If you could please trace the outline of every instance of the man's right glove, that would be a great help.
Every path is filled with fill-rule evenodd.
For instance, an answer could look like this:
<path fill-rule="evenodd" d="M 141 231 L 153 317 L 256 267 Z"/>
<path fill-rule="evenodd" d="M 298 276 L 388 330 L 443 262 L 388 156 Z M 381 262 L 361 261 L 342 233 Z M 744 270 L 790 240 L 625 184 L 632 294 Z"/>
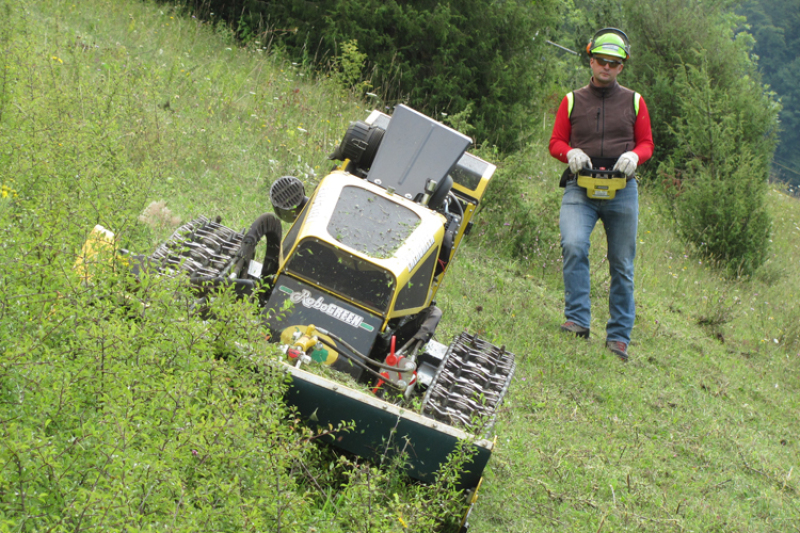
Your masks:
<path fill-rule="evenodd" d="M 576 175 L 583 168 L 591 165 L 591 161 L 588 155 L 579 148 L 568 150 L 567 156 L 569 167 L 571 172 Z"/>

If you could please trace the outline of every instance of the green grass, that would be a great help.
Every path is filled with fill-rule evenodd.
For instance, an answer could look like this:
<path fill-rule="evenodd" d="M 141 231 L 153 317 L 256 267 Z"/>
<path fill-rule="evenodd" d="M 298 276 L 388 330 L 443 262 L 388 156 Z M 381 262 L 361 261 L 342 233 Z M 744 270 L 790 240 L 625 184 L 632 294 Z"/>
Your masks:
<path fill-rule="evenodd" d="M 170 305 L 173 289 L 153 289 L 152 307 L 167 323 L 116 321 L 116 310 L 92 300 L 119 287 L 85 288 L 72 277 L 72 265 L 85 236 L 97 222 L 118 233 L 125 247 L 144 254 L 173 230 L 174 217 L 185 221 L 199 214 L 220 215 L 228 226 L 244 227 L 268 208 L 268 187 L 275 178 L 289 173 L 306 181 L 308 191 L 333 164 L 326 159 L 352 120 L 363 120 L 371 108 L 330 81 L 314 77 L 257 44 L 235 45 L 227 28 L 183 17 L 164 5 L 90 0 L 83 2 L 0 0 L 0 222 L 6 230 L 0 254 L 0 431 L 0 531 L 112 529 L 125 526 L 136 530 L 165 528 L 147 517 L 174 515 L 173 529 L 276 530 L 271 517 L 282 517 L 281 531 L 424 531 L 426 502 L 451 498 L 445 489 L 398 488 L 397 479 L 309 446 L 309 435 L 293 443 L 288 423 L 235 396 L 225 383 L 240 378 L 240 390 L 265 392 L 264 384 L 206 364 L 207 351 L 241 339 L 259 345 L 247 319 L 233 313 L 222 327 L 191 325 Z M 445 314 L 437 336 L 443 343 L 465 327 L 517 353 L 518 371 L 495 428 L 499 439 L 472 518 L 473 531 L 659 531 L 783 532 L 800 530 L 798 413 L 800 409 L 800 305 L 795 295 L 800 274 L 800 203 L 774 188 L 768 195 L 774 226 L 771 257 L 753 279 L 730 280 L 696 259 L 674 236 L 654 185 L 643 187 L 636 276 L 638 316 L 627 365 L 602 348 L 608 284 L 601 226 L 592 235 L 593 337 L 588 343 L 559 334 L 563 308 L 557 231 L 558 163 L 551 159 L 542 140 L 502 164 L 492 188 L 509 196 L 486 207 L 447 279 L 438 302 Z M 138 377 L 130 361 L 148 360 L 149 395 L 124 392 Z M 161 199 L 167 210 L 149 226 L 137 220 L 146 205 Z M 515 259 L 508 252 L 522 230 L 539 239 Z M 132 462 L 151 461 L 151 477 L 112 461 L 115 452 Z M 178 393 L 193 407 L 167 418 L 165 409 Z M 204 451 L 213 459 L 198 471 L 189 449 Z M 286 450 L 266 458 L 259 448 L 277 442 Z M 133 436 L 127 447 L 107 448 L 124 433 Z M 196 502 L 193 513 L 178 513 L 183 497 Z M 115 378 L 100 385 L 89 376 L 107 376 L 112 366 Z M 76 482 L 84 465 L 95 483 Z M 387 493 L 370 507 L 370 490 Z M 160 420 L 162 425 L 146 430 L 144 421 Z M 189 426 L 191 445 L 179 442 Z M 202 479 L 188 478 L 180 472 L 200 472 Z M 69 517 L 83 509 L 82 521 Z"/>
<path fill-rule="evenodd" d="M 787 531 L 800 527 L 796 468 L 797 454 L 798 369 L 797 306 L 794 297 L 800 240 L 800 203 L 776 189 L 768 194 L 775 223 L 772 258 L 755 280 L 727 280 L 692 256 L 673 236 L 656 206 L 659 197 L 649 188 L 642 195 L 637 272 L 637 321 L 630 350 L 631 362 L 623 364 L 603 348 L 607 281 L 602 226 L 593 233 L 593 338 L 588 342 L 560 335 L 557 326 L 563 319 L 558 268 L 545 270 L 529 261 L 507 262 L 486 245 L 470 247 L 450 276 L 444 307 L 448 328 L 482 331 L 518 354 L 518 372 L 497 427 L 500 440 L 473 525 L 482 531 Z M 534 151 L 529 168 L 535 168 L 542 150 Z M 547 186 L 537 185 L 539 195 L 548 193 Z"/>

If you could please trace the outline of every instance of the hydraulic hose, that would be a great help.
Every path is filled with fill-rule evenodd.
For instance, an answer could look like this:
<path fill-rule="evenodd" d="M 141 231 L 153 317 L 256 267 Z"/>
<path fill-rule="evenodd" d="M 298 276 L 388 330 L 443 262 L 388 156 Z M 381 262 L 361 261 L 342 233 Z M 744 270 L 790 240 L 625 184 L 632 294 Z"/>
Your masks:
<path fill-rule="evenodd" d="M 382 369 L 392 371 L 396 371 L 398 370 L 396 366 L 388 365 L 374 360 L 367 357 L 362 354 L 351 345 L 335 334 L 322 328 L 315 326 L 315 329 L 322 334 L 333 338 L 336 342 L 340 343 L 363 362 Z M 329 346 L 333 349 L 340 350 L 340 348 L 336 346 Z M 323 339 L 319 340 L 324 343 Z"/>
<path fill-rule="evenodd" d="M 453 201 L 449 202 L 448 203 L 448 208 L 450 207 L 449 206 L 454 204 L 458 209 L 460 217 L 463 219 L 464 213 L 463 207 L 457 197 L 451 192 L 449 193 L 448 194 L 448 199 Z"/>
<path fill-rule="evenodd" d="M 398 386 L 391 382 L 386 380 L 384 376 L 369 367 L 359 355 L 348 353 L 341 350 L 341 348 L 331 343 L 324 339 L 320 338 L 318 341 L 332 349 L 336 350 L 348 359 L 377 379 L 383 380 L 388 385 L 399 391 L 403 391 L 405 389 Z M 323 333 L 322 328 L 316 328 L 319 332 L 330 336 L 330 333 Z M 397 367 L 392 367 L 389 369 L 396 371 Z M 368 359 L 369 361 L 374 362 L 374 361 Z"/>
<path fill-rule="evenodd" d="M 244 237 L 241 246 L 234 259 L 236 276 L 241 276 L 241 272 L 246 261 L 253 259 L 256 247 L 262 237 L 267 236 L 267 245 L 260 279 L 265 280 L 277 272 L 282 232 L 281 222 L 274 213 L 266 213 L 257 218 L 251 225 Z"/>
<path fill-rule="evenodd" d="M 435 306 L 431 306 L 428 315 L 413 338 L 414 339 L 427 343 L 432 337 L 443 315 L 442 310 Z"/>

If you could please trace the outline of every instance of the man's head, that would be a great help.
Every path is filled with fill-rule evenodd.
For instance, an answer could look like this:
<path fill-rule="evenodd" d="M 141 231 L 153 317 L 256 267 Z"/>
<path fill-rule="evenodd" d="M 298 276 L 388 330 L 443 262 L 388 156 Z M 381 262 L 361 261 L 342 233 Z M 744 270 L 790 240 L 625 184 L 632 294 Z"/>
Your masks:
<path fill-rule="evenodd" d="M 594 83 L 599 86 L 608 86 L 613 84 L 623 69 L 625 60 L 630 56 L 630 47 L 625 33 L 615 28 L 604 28 L 596 33 L 585 49 L 590 56 L 590 65 L 592 69 Z"/>

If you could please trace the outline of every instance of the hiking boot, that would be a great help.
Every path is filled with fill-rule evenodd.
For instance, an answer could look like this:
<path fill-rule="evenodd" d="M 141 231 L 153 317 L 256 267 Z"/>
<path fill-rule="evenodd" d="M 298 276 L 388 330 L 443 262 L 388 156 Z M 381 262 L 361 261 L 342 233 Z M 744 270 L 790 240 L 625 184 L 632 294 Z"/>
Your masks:
<path fill-rule="evenodd" d="M 575 334 L 576 336 L 588 339 L 590 335 L 590 329 L 579 325 L 571 321 L 567 321 L 559 327 L 562 331 Z"/>
<path fill-rule="evenodd" d="M 623 342 L 619 341 L 607 341 L 606 346 L 609 350 L 620 358 L 623 362 L 627 362 L 629 358 L 627 351 L 627 344 Z"/>

